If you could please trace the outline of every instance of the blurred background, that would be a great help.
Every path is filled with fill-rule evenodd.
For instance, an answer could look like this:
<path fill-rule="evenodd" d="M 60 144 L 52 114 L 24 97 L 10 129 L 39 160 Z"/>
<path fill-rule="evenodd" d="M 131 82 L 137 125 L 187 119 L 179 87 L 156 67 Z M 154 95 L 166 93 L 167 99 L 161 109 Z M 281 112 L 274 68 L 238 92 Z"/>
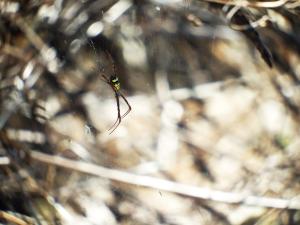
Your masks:
<path fill-rule="evenodd" d="M 225 0 L 50 0 L 40 1 L 0 0 L 0 215 L 0 224 L 12 224 L 161 225 L 300 225 L 300 139 L 299 135 L 300 115 L 300 3 L 296 0 L 271 0 L 267 1 Z M 121 116 L 127 111 L 126 98 L 132 109 L 121 121 L 114 131 L 109 130 L 118 118 L 118 106 L 113 85 L 104 81 L 117 74 L 122 90 L 118 95 Z"/>

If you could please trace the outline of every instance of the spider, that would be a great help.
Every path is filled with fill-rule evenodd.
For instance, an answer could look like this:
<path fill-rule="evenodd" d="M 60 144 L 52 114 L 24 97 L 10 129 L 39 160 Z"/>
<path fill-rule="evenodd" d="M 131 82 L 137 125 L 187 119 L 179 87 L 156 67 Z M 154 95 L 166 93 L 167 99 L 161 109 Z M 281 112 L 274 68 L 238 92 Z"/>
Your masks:
<path fill-rule="evenodd" d="M 131 110 L 131 107 L 128 101 L 125 97 L 120 90 L 121 88 L 121 87 L 119 79 L 116 74 L 116 68 L 113 60 L 112 57 L 109 52 L 106 51 L 107 56 L 108 55 L 110 60 L 113 67 L 113 74 L 109 77 L 103 74 L 102 75 L 103 80 L 108 84 L 109 84 L 113 91 L 114 91 L 116 100 L 118 113 L 117 114 L 117 118 L 115 122 L 108 131 L 110 131 L 109 135 L 110 134 L 118 127 L 124 117 L 128 115 Z M 121 116 L 120 109 L 120 97 L 123 99 L 128 107 L 127 111 L 122 115 Z"/>

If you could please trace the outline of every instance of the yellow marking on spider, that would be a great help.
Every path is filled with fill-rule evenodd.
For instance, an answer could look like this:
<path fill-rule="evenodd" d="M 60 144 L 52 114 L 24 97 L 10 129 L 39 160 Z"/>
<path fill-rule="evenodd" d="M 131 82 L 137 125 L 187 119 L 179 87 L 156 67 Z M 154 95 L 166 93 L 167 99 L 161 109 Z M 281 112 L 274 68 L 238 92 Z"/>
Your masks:
<path fill-rule="evenodd" d="M 114 77 L 116 78 L 112 78 L 111 82 L 114 83 L 119 83 L 119 81 L 118 77 Z"/>
<path fill-rule="evenodd" d="M 119 91 L 120 89 L 120 83 L 115 83 L 117 84 L 113 84 L 116 91 Z"/>

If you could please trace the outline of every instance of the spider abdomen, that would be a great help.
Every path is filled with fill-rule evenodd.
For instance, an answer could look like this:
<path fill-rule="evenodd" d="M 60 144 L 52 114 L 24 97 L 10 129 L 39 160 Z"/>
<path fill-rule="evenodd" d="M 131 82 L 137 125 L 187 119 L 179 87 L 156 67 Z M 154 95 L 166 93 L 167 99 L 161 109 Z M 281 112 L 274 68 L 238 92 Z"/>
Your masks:
<path fill-rule="evenodd" d="M 117 76 L 111 76 L 110 79 L 110 81 L 115 90 L 115 91 L 119 91 L 120 89 L 120 82 Z"/>

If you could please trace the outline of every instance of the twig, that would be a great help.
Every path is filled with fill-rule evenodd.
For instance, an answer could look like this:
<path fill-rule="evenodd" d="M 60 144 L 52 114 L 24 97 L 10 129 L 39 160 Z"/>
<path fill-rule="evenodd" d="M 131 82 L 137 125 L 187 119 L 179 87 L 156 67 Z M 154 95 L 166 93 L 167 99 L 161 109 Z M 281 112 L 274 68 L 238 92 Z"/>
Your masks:
<path fill-rule="evenodd" d="M 286 6 L 286 8 L 289 9 L 294 9 L 298 7 L 300 7 L 300 2 L 298 1 L 294 1 L 296 2 L 288 3 Z"/>
<path fill-rule="evenodd" d="M 30 59 L 29 55 L 26 55 L 24 52 L 24 51 L 17 47 L 15 47 L 6 43 L 7 44 L 4 44 L 1 50 L 1 52 L 5 53 L 6 54 L 10 55 L 24 62 L 28 62 Z"/>
<path fill-rule="evenodd" d="M 295 199 L 288 200 L 286 199 L 251 196 L 239 193 L 226 192 L 213 190 L 206 188 L 198 187 L 174 182 L 162 179 L 146 176 L 138 175 L 118 170 L 110 169 L 93 164 L 84 162 L 80 162 L 63 158 L 64 157 L 54 156 L 35 151 L 30 151 L 31 158 L 37 161 L 70 169 L 80 172 L 105 178 L 112 180 L 140 186 L 150 188 L 158 189 L 164 191 L 172 192 L 186 196 L 215 201 L 232 204 L 241 204 L 262 207 L 295 209 L 300 210 L 300 201 Z"/>
<path fill-rule="evenodd" d="M 0 211 L 0 218 L 1 218 L 7 221 L 7 222 L 11 222 L 18 225 L 28 225 L 28 223 L 21 219 L 11 213 L 3 211 Z"/>
<path fill-rule="evenodd" d="M 59 60 L 56 56 L 56 51 L 52 48 L 47 45 L 44 41 L 27 22 L 24 18 L 20 17 L 16 17 L 15 19 L 14 17 L 14 22 L 24 33 L 30 42 L 38 51 L 41 57 L 41 63 L 51 72 L 57 72 L 58 70 L 58 65 L 60 64 Z"/>

